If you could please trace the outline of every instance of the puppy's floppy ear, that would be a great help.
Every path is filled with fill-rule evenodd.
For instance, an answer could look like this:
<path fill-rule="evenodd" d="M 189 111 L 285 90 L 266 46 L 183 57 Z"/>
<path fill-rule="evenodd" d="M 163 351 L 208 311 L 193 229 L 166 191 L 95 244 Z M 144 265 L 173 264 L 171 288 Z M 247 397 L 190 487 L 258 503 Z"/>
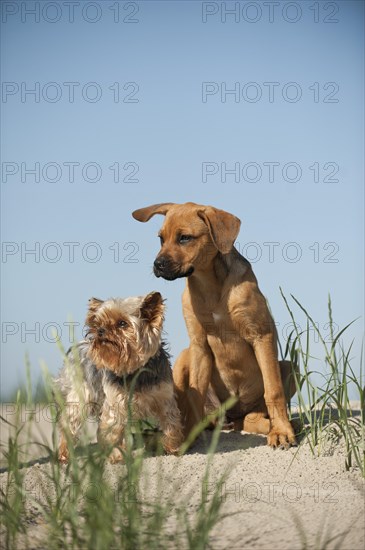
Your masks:
<path fill-rule="evenodd" d="M 150 218 L 156 214 L 160 214 L 165 215 L 172 206 L 174 206 L 174 203 L 161 203 L 153 205 L 147 207 L 136 210 L 131 215 L 138 221 L 143 222 L 147 222 Z"/>
<path fill-rule="evenodd" d="M 163 320 L 163 316 L 165 308 L 163 298 L 159 292 L 152 292 L 145 296 L 140 308 L 140 316 L 143 320 L 147 322 L 155 328 L 160 328 L 162 324 Z"/>
<path fill-rule="evenodd" d="M 215 246 L 222 254 L 226 254 L 230 252 L 239 232 L 241 221 L 235 216 L 222 210 L 209 206 L 197 212 L 199 216 L 206 224 L 208 226 L 210 235 Z"/>

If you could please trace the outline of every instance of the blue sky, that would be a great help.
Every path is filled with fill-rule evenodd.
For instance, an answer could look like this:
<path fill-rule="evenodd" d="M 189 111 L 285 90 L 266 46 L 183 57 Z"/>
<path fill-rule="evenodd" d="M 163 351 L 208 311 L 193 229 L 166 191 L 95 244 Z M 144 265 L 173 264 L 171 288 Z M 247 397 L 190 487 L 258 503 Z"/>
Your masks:
<path fill-rule="evenodd" d="M 281 2 L 277 5 L 260 2 L 200 2 L 196 1 L 76 2 L 72 21 L 67 2 L 2 2 L 2 242 L 2 395 L 6 395 L 24 380 L 24 356 L 29 353 L 34 381 L 40 375 L 40 361 L 45 361 L 53 374 L 60 368 L 60 354 L 52 340 L 52 327 L 56 328 L 65 347 L 69 346 L 68 321 L 77 323 L 76 336 L 81 337 L 88 298 L 143 294 L 155 289 L 167 297 L 166 333 L 175 357 L 188 342 L 180 304 L 184 281 L 168 282 L 154 278 L 151 266 L 160 245 L 156 235 L 163 219 L 158 216 L 145 225 L 131 219 L 133 209 L 159 202 L 194 202 L 213 205 L 236 214 L 242 221 L 238 247 L 250 260 L 275 317 L 283 345 L 289 319 L 278 288 L 296 295 L 327 335 L 327 295 L 331 292 L 335 322 L 340 328 L 360 315 L 348 338 L 356 337 L 353 367 L 358 370 L 363 321 L 363 197 L 364 141 L 363 2 Z"/>

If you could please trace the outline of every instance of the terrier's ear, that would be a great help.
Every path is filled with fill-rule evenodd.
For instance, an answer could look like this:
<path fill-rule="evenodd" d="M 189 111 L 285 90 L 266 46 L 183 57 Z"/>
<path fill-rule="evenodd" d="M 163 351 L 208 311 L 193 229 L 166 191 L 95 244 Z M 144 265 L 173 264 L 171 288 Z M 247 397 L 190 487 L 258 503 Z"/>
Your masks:
<path fill-rule="evenodd" d="M 216 248 L 223 254 L 229 253 L 232 248 L 240 229 L 241 221 L 235 216 L 222 210 L 209 206 L 202 210 L 198 211 L 198 215 L 207 225 L 213 242 Z"/>
<path fill-rule="evenodd" d="M 96 317 L 96 313 L 97 311 L 104 302 L 104 301 L 93 297 L 89 299 L 88 304 L 88 309 L 86 317 L 85 323 L 87 326 L 91 326 L 95 321 Z"/>
<path fill-rule="evenodd" d="M 152 292 L 145 296 L 140 308 L 140 315 L 141 319 L 145 321 L 154 328 L 160 329 L 162 325 L 163 321 L 165 307 L 163 298 L 159 292 Z"/>
<path fill-rule="evenodd" d="M 89 299 L 88 303 L 88 307 L 89 311 L 94 312 L 96 312 L 99 307 L 104 303 L 104 301 L 94 297 L 93 297 Z"/>
<path fill-rule="evenodd" d="M 156 214 L 166 215 L 171 206 L 174 206 L 174 203 L 160 203 L 146 207 L 136 210 L 132 213 L 133 218 L 141 222 L 147 222 L 150 218 Z"/>

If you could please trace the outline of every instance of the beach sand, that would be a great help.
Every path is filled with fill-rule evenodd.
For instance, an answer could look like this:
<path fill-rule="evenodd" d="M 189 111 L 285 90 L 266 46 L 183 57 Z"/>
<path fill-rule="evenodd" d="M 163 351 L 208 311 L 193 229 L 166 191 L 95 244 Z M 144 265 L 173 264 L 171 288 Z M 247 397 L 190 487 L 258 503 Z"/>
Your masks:
<path fill-rule="evenodd" d="M 223 504 L 221 512 L 225 516 L 211 531 L 210 544 L 212 549 L 261 549 L 265 550 L 284 549 L 325 549 L 363 550 L 365 546 L 365 486 L 359 470 L 355 466 L 346 472 L 344 449 L 341 441 L 328 444 L 324 453 L 314 457 L 307 442 L 299 448 L 292 448 L 286 451 L 272 449 L 267 446 L 265 436 L 223 431 L 212 463 L 211 474 L 207 488 L 208 496 L 223 473 L 228 471 L 228 476 L 220 491 Z M 145 498 L 173 498 L 176 503 L 186 502 L 187 513 L 193 517 L 201 498 L 201 483 L 207 461 L 206 448 L 213 433 L 207 431 L 184 457 L 166 456 L 147 457 L 144 461 L 143 474 L 148 481 L 144 489 Z M 51 470 L 49 460 L 42 458 L 48 454 L 38 444 L 31 444 L 22 458 L 24 465 L 26 494 L 41 500 L 49 484 L 47 477 Z M 31 427 L 30 440 L 43 442 L 52 446 L 52 425 L 50 411 L 40 404 Z M 47 528 L 33 504 L 29 503 L 32 519 L 29 529 L 32 548 L 46 548 Z M 2 464 L 1 487 L 5 486 L 7 479 L 4 457 L 7 447 L 10 427 L 2 421 L 1 426 Z M 113 465 L 107 464 L 105 474 L 115 488 L 125 468 L 122 464 Z M 10 422 L 15 422 L 15 405 L 5 403 L 2 407 L 2 416 Z M 29 417 L 30 412 L 22 408 L 22 422 Z M 95 429 L 95 425 L 91 425 L 91 434 Z M 21 537 L 18 548 L 22 548 Z"/>

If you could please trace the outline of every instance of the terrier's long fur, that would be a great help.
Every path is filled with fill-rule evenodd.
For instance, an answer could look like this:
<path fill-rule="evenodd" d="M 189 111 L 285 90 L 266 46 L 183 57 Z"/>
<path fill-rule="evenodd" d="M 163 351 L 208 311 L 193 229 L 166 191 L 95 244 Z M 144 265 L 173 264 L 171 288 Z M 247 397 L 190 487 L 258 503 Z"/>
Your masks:
<path fill-rule="evenodd" d="M 144 297 L 136 297 L 124 299 L 114 298 L 104 301 L 93 298 L 89 301 L 89 308 L 86 320 L 88 337 L 68 352 L 64 365 L 56 382 L 65 402 L 65 410 L 60 423 L 61 435 L 59 449 L 59 461 L 67 462 L 69 454 L 65 433 L 68 429 L 75 442 L 86 416 L 94 415 L 99 418 L 98 433 L 98 442 L 114 447 L 110 456 L 111 462 L 122 461 L 123 437 L 128 418 L 128 407 L 130 406 L 133 420 L 153 417 L 158 420 L 163 433 L 162 442 L 164 448 L 167 452 L 176 453 L 182 441 L 182 433 L 180 416 L 175 397 L 169 357 L 161 340 L 164 306 L 160 293 L 154 292 Z"/>

